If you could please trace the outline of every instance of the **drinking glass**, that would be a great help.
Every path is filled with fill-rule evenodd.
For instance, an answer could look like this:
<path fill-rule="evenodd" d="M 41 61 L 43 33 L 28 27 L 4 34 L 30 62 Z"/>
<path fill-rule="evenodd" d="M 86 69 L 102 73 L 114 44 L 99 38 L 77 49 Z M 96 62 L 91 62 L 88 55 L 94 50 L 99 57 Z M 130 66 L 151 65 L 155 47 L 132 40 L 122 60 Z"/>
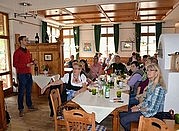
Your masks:
<path fill-rule="evenodd" d="M 92 95 L 96 95 L 96 88 L 92 88 Z"/>
<path fill-rule="evenodd" d="M 121 91 L 119 89 L 116 93 L 117 97 L 120 98 L 121 98 Z"/>

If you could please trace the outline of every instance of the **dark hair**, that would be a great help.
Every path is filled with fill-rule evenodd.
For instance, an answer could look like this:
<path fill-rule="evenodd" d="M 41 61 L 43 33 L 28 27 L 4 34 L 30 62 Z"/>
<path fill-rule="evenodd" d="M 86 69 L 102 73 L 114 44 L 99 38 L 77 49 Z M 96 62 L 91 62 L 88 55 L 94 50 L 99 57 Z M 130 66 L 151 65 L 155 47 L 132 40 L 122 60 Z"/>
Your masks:
<path fill-rule="evenodd" d="M 132 56 L 136 55 L 135 51 L 134 53 L 133 51 Z"/>
<path fill-rule="evenodd" d="M 86 60 L 82 59 L 81 58 L 80 62 L 84 62 L 85 64 L 85 72 L 89 73 L 88 72 L 90 71 L 90 67 L 89 69 L 88 64 Z"/>
<path fill-rule="evenodd" d="M 147 55 L 143 55 L 143 59 L 147 58 L 149 56 Z"/>
<path fill-rule="evenodd" d="M 98 61 L 98 56 L 95 55 L 93 58 L 93 59 L 97 59 Z"/>
<path fill-rule="evenodd" d="M 139 67 L 139 62 L 138 61 L 134 61 L 130 64 L 132 65 L 133 64 L 137 67 Z"/>
<path fill-rule="evenodd" d="M 24 39 L 25 38 L 27 37 L 25 36 L 20 36 L 18 39 L 19 43 L 21 44 L 21 42 L 20 41 Z"/>

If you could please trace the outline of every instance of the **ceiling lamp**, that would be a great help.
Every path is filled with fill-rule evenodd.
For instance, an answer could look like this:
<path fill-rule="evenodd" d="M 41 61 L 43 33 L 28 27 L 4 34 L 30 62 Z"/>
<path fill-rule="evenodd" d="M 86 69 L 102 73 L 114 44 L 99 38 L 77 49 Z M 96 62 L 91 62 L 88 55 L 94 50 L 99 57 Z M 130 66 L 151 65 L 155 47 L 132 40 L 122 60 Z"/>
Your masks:
<path fill-rule="evenodd" d="M 26 19 L 27 17 L 31 17 L 36 18 L 37 16 L 37 12 L 33 11 L 32 13 L 28 11 L 28 7 L 32 6 L 32 4 L 26 2 L 22 2 L 18 4 L 23 7 L 23 12 L 21 13 L 14 13 L 14 15 L 15 19 L 18 15 L 18 17 L 22 17 Z"/>

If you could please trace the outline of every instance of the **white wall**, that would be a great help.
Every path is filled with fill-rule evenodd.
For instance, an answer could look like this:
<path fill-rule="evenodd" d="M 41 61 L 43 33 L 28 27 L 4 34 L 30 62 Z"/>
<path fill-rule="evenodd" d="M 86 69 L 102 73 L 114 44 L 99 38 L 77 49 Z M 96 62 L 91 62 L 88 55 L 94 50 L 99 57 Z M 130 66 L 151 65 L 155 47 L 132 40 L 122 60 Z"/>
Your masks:
<path fill-rule="evenodd" d="M 80 26 L 80 51 L 79 56 L 82 57 L 93 57 L 96 51 L 95 48 L 94 32 L 94 31 L 93 27 L 95 26 L 89 25 L 83 25 L 85 26 Z M 90 43 L 91 43 L 92 47 L 92 51 L 87 51 L 89 52 L 83 51 L 84 45 L 85 42 Z"/>
<path fill-rule="evenodd" d="M 94 31 L 94 26 L 90 25 L 82 25 L 84 26 L 80 26 L 80 57 L 93 57 L 96 51 L 95 48 Z M 120 41 L 128 41 L 132 40 L 135 41 L 135 25 L 131 22 L 128 22 L 120 24 L 119 35 L 119 47 L 118 52 L 120 56 L 124 57 L 131 56 L 131 52 L 127 51 L 125 52 L 121 52 L 120 47 Z M 91 42 L 92 44 L 92 51 L 86 52 L 87 51 L 83 51 L 84 43 L 86 42 Z M 135 51 L 135 44 L 133 44 L 133 51 Z"/>

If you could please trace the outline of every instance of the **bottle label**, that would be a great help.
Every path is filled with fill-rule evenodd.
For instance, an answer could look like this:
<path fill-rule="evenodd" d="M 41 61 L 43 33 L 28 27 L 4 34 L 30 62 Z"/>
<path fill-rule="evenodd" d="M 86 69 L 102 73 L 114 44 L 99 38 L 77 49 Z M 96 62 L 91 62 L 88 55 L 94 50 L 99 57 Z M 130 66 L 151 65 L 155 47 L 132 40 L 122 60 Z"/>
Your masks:
<path fill-rule="evenodd" d="M 105 93 L 105 98 L 109 98 L 110 96 L 109 92 L 110 93 L 111 92 L 107 91 Z"/>

